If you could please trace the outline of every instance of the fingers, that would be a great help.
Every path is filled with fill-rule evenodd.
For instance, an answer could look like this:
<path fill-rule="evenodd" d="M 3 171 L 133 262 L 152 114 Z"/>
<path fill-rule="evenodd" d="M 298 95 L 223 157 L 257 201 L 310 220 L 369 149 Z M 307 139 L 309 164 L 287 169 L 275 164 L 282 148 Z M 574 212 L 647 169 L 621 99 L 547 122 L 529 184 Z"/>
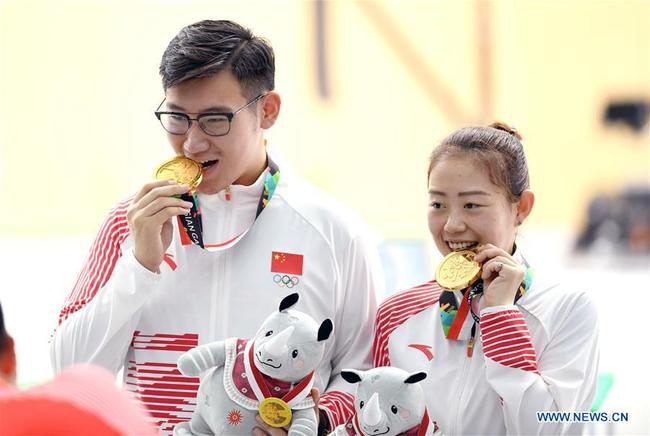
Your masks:
<path fill-rule="evenodd" d="M 496 256 L 500 255 L 507 254 L 505 251 L 491 244 L 485 244 L 477 248 L 477 253 L 474 259 L 477 262 L 482 263 Z"/>
<path fill-rule="evenodd" d="M 318 388 L 313 387 L 311 390 L 311 395 L 316 406 L 318 406 L 320 398 L 320 392 Z"/>
<path fill-rule="evenodd" d="M 315 404 L 314 409 L 314 410 L 316 417 L 316 428 L 318 428 L 319 427 L 320 415 L 319 407 L 318 406 L 320 398 L 320 392 L 317 387 L 316 389 L 314 386 L 311 390 L 311 395 Z"/>
<path fill-rule="evenodd" d="M 268 433 L 267 433 L 260 428 L 258 427 L 254 427 L 252 431 L 252 435 L 255 436 L 268 436 Z"/>
<path fill-rule="evenodd" d="M 511 270 L 517 267 L 511 260 L 503 256 L 497 256 L 490 259 L 483 264 L 481 277 L 482 276 L 483 280 L 498 276 L 502 276 Z"/>
<path fill-rule="evenodd" d="M 133 211 L 130 215 L 127 211 L 127 219 L 133 232 L 137 233 L 141 230 L 145 231 L 147 229 L 152 230 L 161 228 L 163 224 L 175 216 L 180 215 L 185 215 L 190 213 L 190 208 L 186 208 L 182 206 L 161 206 L 161 208 L 151 215 L 147 215 L 147 211 Z M 159 205 L 155 205 L 152 209 L 157 209 Z M 156 234 L 158 234 L 159 230 L 155 230 Z"/>
<path fill-rule="evenodd" d="M 145 185 L 135 197 L 132 203 L 132 207 L 139 208 L 137 209 L 143 208 L 157 199 L 161 197 L 171 197 L 173 198 L 189 191 L 189 187 L 185 185 L 180 185 L 174 182 L 168 182 L 159 186 L 157 183 L 152 183 Z"/>
<path fill-rule="evenodd" d="M 173 197 L 161 197 L 143 207 L 135 214 L 144 217 L 152 217 L 160 212 L 165 209 L 169 208 L 173 208 L 180 209 L 186 211 L 186 213 L 190 211 L 193 205 L 191 202 L 186 201 Z"/>
<path fill-rule="evenodd" d="M 132 226 L 140 227 L 145 222 L 158 226 L 174 216 L 189 213 L 193 203 L 174 197 L 188 191 L 188 186 L 180 185 L 172 181 L 156 181 L 145 185 L 134 198 L 127 211 L 127 219 Z"/>
<path fill-rule="evenodd" d="M 134 197 L 133 202 L 137 202 L 145 195 L 153 189 L 159 187 L 169 186 L 177 183 L 173 180 L 169 179 L 167 180 L 158 180 L 145 184 L 138 192 Z"/>
<path fill-rule="evenodd" d="M 256 436 L 286 436 L 289 431 L 285 428 L 275 428 L 268 425 L 262 420 L 259 414 L 255 416 L 258 426 L 254 428 L 252 434 Z"/>
<path fill-rule="evenodd" d="M 524 278 L 525 272 L 525 268 L 517 263 L 512 261 L 512 259 L 500 256 L 498 256 L 486 262 L 483 266 L 481 276 L 485 283 L 488 283 L 494 279 L 501 278 L 507 282 L 512 283 L 514 288 L 517 288 Z"/>

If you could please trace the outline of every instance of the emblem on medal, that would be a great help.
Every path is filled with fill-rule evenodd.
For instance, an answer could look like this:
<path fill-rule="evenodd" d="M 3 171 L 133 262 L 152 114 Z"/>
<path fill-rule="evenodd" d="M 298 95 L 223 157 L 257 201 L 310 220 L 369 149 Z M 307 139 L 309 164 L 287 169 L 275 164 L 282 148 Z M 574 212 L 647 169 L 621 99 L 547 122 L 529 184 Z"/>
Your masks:
<path fill-rule="evenodd" d="M 285 427 L 291 423 L 292 413 L 291 409 L 286 402 L 279 398 L 273 397 L 269 397 L 261 401 L 259 405 L 259 414 L 263 421 L 268 425 L 276 428 Z"/>
<path fill-rule="evenodd" d="M 438 266 L 436 272 L 436 280 L 441 287 L 448 290 L 459 291 L 470 286 L 480 278 L 482 266 L 474 260 L 476 253 L 471 250 L 463 250 L 461 251 L 455 251 L 445 256 Z"/>
<path fill-rule="evenodd" d="M 178 183 L 188 185 L 191 191 L 195 190 L 202 180 L 202 168 L 201 164 L 186 157 L 178 156 L 160 164 L 156 171 L 154 176 L 156 180 L 161 180 L 170 179 L 174 180 Z"/>

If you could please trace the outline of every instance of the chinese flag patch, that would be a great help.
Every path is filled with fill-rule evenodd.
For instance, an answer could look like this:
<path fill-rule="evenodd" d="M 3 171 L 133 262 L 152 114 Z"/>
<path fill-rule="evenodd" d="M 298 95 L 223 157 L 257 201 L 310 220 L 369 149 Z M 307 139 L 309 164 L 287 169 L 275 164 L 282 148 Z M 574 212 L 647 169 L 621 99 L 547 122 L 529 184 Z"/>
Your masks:
<path fill-rule="evenodd" d="M 271 263 L 271 272 L 298 275 L 302 275 L 303 267 L 303 255 L 280 252 L 272 252 Z"/>

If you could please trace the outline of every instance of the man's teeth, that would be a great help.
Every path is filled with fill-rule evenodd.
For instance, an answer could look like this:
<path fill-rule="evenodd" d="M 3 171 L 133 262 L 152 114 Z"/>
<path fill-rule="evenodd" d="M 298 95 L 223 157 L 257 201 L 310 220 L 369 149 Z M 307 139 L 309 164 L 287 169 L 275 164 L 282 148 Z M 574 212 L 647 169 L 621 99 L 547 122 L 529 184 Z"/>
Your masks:
<path fill-rule="evenodd" d="M 452 250 L 462 250 L 470 248 L 476 245 L 478 243 L 476 242 L 447 242 L 449 246 Z"/>
<path fill-rule="evenodd" d="M 201 163 L 202 167 L 205 168 L 209 167 L 218 162 L 218 160 L 209 160 L 211 161 L 206 161 Z"/>

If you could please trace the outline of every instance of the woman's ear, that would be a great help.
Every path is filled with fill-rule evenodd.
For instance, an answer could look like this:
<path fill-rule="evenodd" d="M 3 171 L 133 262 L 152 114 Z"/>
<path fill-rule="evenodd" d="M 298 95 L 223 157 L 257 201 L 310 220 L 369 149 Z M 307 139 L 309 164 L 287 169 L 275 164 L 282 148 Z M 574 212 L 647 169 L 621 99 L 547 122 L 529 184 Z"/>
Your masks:
<path fill-rule="evenodd" d="M 516 224 L 521 225 L 525 220 L 528 216 L 532 210 L 535 201 L 535 197 L 532 191 L 528 190 L 524 190 L 521 195 L 516 208 Z"/>

